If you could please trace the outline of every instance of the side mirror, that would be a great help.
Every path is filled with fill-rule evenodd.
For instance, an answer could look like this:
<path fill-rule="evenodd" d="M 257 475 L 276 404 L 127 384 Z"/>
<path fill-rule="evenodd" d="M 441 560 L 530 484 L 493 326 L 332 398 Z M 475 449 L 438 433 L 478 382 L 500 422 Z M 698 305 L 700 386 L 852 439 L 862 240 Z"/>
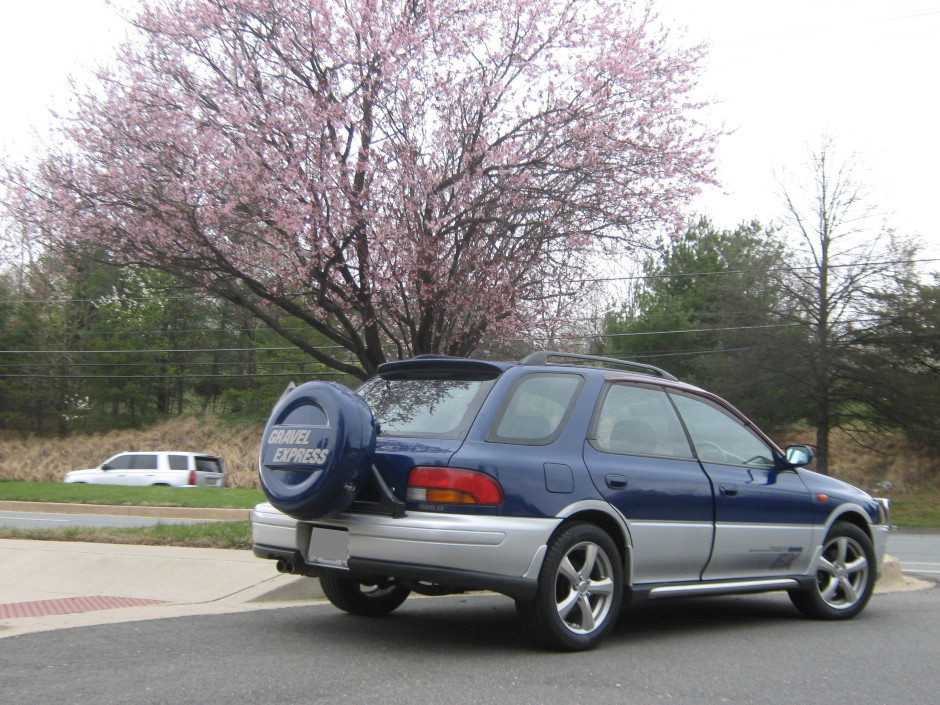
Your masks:
<path fill-rule="evenodd" d="M 805 445 L 794 445 L 786 448 L 786 460 L 791 467 L 801 467 L 809 464 L 815 457 L 813 449 Z"/>
<path fill-rule="evenodd" d="M 101 465 L 101 470 L 106 471 L 111 470 L 112 468 L 112 466 L 106 463 Z"/>

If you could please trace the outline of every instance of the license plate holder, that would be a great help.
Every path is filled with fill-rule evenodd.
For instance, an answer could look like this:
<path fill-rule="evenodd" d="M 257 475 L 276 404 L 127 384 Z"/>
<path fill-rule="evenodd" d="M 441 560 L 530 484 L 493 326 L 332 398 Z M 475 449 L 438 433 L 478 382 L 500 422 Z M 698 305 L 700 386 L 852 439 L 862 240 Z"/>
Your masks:
<path fill-rule="evenodd" d="M 349 534 L 347 529 L 321 526 L 312 526 L 307 558 L 309 564 L 346 568 L 349 555 Z"/>

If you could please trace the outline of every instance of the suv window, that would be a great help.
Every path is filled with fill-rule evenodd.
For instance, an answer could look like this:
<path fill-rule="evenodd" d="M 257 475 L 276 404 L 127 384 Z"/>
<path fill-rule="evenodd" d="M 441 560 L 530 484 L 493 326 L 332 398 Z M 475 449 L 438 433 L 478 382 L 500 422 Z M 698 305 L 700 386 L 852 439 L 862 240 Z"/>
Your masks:
<path fill-rule="evenodd" d="M 203 472 L 216 473 L 223 473 L 219 458 L 203 457 L 195 457 L 196 470 Z"/>
<path fill-rule="evenodd" d="M 385 380 L 381 378 L 373 378 L 359 389 L 359 394 L 365 398 L 378 424 L 378 434 L 409 437 L 428 437 L 446 439 L 464 439 L 478 411 L 495 380 L 415 379 Z"/>
<path fill-rule="evenodd" d="M 697 396 L 673 392 L 672 396 L 689 432 L 699 458 L 703 461 L 744 465 L 769 466 L 775 465 L 773 452 L 769 446 L 744 424 L 742 420 L 716 403 Z"/>
<path fill-rule="evenodd" d="M 133 467 L 132 462 L 134 456 L 128 455 L 118 455 L 108 460 L 105 464 L 112 469 L 128 469 Z"/>
<path fill-rule="evenodd" d="M 651 385 L 614 384 L 609 387 L 600 407 L 592 436 L 597 448 L 607 452 L 676 457 L 689 459 L 693 457 L 688 440 L 673 406 L 662 388 Z"/>
<path fill-rule="evenodd" d="M 517 380 L 509 391 L 487 440 L 495 442 L 535 445 L 547 444 L 557 436 L 571 412 L 578 392 L 583 385 L 583 377 L 575 374 L 543 374 L 536 373 L 526 375 Z"/>
<path fill-rule="evenodd" d="M 183 455 L 169 454 L 168 457 L 169 468 L 172 470 L 185 470 L 189 469 L 188 462 L 188 457 Z"/>
<path fill-rule="evenodd" d="M 154 470 L 158 469 L 157 456 L 153 454 L 143 454 L 141 455 L 129 456 L 132 460 L 130 467 L 131 469 L 150 470 Z"/>

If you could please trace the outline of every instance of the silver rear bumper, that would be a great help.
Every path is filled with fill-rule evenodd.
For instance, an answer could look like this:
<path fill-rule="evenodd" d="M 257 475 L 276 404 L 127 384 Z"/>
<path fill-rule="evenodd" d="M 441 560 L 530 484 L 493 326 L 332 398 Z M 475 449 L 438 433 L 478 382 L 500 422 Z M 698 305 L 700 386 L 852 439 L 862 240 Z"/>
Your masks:
<path fill-rule="evenodd" d="M 385 575 L 434 582 L 462 587 L 491 589 L 516 597 L 533 595 L 549 537 L 563 519 L 467 515 L 411 512 L 400 518 L 374 514 L 343 513 L 329 519 L 306 522 L 285 515 L 266 502 L 255 507 L 252 513 L 253 544 L 256 555 L 267 558 L 282 558 L 288 553 L 299 556 L 306 566 L 345 570 L 360 574 Z M 321 544 L 322 528 L 345 532 L 345 559 L 336 556 L 335 547 L 330 547 L 334 557 L 323 559 L 329 553 Z"/>

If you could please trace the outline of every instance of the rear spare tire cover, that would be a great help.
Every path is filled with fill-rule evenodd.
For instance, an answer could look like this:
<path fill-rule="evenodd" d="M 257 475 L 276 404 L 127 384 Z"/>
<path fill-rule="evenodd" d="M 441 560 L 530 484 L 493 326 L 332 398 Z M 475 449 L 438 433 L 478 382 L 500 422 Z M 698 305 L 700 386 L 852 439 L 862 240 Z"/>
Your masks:
<path fill-rule="evenodd" d="M 369 475 L 375 451 L 376 434 L 373 414 L 362 397 L 339 384 L 317 381 L 305 383 L 286 393 L 276 404 L 264 430 L 259 457 L 259 466 L 262 489 L 272 505 L 281 511 L 298 519 L 317 519 L 346 509 L 364 485 Z"/>

